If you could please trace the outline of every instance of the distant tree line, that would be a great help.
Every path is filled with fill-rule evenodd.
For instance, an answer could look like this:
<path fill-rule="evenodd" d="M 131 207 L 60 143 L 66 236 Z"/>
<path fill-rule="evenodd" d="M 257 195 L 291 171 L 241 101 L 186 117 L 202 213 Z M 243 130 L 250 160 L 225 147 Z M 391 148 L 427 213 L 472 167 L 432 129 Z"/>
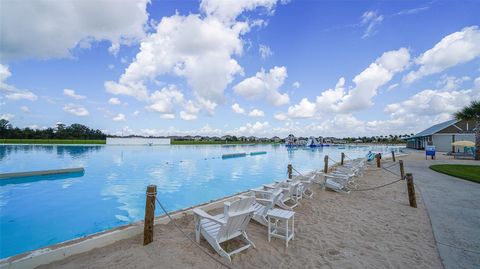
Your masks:
<path fill-rule="evenodd" d="M 57 124 L 55 128 L 37 129 L 33 129 L 28 127 L 24 128 L 13 127 L 9 121 L 4 119 L 0 119 L 0 138 L 5 139 L 79 139 L 98 140 L 102 140 L 106 139 L 106 134 L 105 134 L 99 130 L 91 129 L 85 125 L 79 124 L 74 124 L 67 126 L 64 124 Z"/>
<path fill-rule="evenodd" d="M 412 134 L 396 135 L 385 135 L 377 136 L 365 137 L 367 136 L 361 137 L 352 137 L 342 138 L 348 143 L 353 143 L 356 141 L 360 140 L 364 143 L 405 143 L 404 139 L 409 137 L 414 136 L 413 132 Z"/>

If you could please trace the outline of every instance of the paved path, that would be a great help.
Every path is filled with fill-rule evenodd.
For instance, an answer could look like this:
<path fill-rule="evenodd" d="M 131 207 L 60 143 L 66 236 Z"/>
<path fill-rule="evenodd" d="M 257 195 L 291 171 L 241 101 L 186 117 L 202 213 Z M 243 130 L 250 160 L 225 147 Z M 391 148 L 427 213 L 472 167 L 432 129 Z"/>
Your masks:
<path fill-rule="evenodd" d="M 472 161 L 446 160 L 448 159 L 431 161 L 422 159 L 418 153 L 413 153 L 413 158 L 408 158 L 405 162 L 406 172 L 413 173 L 416 186 L 420 187 L 427 210 L 431 219 L 433 230 L 441 259 L 446 269 L 459 268 L 480 268 L 480 184 L 460 179 L 439 173 L 427 168 L 432 164 L 452 163 L 459 164 L 463 163 L 468 164 L 480 164 Z"/>

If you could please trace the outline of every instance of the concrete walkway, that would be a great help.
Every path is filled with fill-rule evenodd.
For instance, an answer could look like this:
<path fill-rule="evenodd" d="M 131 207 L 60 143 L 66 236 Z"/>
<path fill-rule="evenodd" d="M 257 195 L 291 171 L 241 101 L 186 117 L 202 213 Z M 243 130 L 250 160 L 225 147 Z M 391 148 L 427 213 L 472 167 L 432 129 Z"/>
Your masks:
<path fill-rule="evenodd" d="M 454 160 L 444 156 L 437 156 L 437 160 L 425 160 L 423 152 L 411 152 L 409 157 L 405 158 L 405 170 L 412 173 L 417 187 L 421 190 L 425 204 L 431 220 L 434 234 L 441 259 L 446 269 L 459 268 L 480 268 L 480 184 L 460 179 L 439 173 L 427 168 L 433 164 L 480 164 L 479 162 L 471 161 Z"/>

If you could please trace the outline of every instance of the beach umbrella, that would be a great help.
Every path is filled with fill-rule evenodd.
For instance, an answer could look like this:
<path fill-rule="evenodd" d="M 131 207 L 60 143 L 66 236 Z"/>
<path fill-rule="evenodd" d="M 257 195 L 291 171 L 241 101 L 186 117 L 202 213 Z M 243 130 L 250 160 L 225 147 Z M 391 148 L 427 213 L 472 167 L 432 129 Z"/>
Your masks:
<path fill-rule="evenodd" d="M 454 146 L 473 147 L 475 146 L 475 143 L 471 141 L 466 141 L 462 140 L 464 141 L 457 141 L 452 143 L 451 145 Z"/>

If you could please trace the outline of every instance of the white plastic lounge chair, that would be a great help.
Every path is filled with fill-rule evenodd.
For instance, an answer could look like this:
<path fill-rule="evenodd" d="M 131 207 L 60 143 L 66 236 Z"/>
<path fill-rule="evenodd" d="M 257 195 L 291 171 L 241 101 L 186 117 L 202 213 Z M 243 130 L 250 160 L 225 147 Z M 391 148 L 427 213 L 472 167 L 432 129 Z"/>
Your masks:
<path fill-rule="evenodd" d="M 349 174 L 336 174 L 330 173 L 332 174 L 325 174 L 325 188 L 327 188 L 337 192 L 345 193 L 349 193 L 347 186 L 351 183 L 353 179 L 353 175 Z"/>
<path fill-rule="evenodd" d="M 281 188 L 277 188 L 271 190 L 251 189 L 251 195 L 255 196 L 256 200 L 253 206 L 255 210 L 253 217 L 253 219 L 264 226 L 268 226 L 267 213 L 274 208 L 277 201 L 281 199 L 283 195 Z M 262 197 L 264 198 L 257 198 Z"/>
<path fill-rule="evenodd" d="M 297 205 L 298 207 L 298 200 L 301 186 L 299 182 L 293 182 L 281 181 L 283 182 L 278 182 L 273 184 L 267 185 L 263 185 L 264 190 L 274 189 L 279 187 L 283 190 L 282 191 L 283 196 L 279 199 L 277 201 L 276 205 L 277 205 L 282 208 L 288 210 L 293 210 Z M 290 204 L 292 205 L 287 205 L 287 201 Z"/>
<path fill-rule="evenodd" d="M 232 255 L 248 248 L 251 246 L 255 247 L 254 243 L 249 240 L 245 230 L 254 213 L 253 205 L 255 201 L 255 197 L 248 197 L 242 196 L 239 200 L 230 203 L 225 201 L 224 206 L 224 214 L 213 216 L 198 208 L 193 209 L 195 221 L 196 242 L 200 242 L 200 235 L 202 235 L 218 254 L 226 258 L 231 262 L 231 255 Z M 246 244 L 230 252 L 228 252 L 221 247 L 220 243 L 239 237 Z"/>
<path fill-rule="evenodd" d="M 340 179 L 340 181 L 338 177 L 326 177 L 325 186 L 325 188 L 327 188 L 340 193 L 350 193 L 350 191 L 346 188 L 347 182 L 342 179 Z"/>
<path fill-rule="evenodd" d="M 301 187 L 299 190 L 301 191 L 300 199 L 304 196 L 311 198 L 313 197 L 313 192 L 312 188 L 313 184 L 313 181 L 316 176 L 316 174 L 314 174 L 309 176 L 299 175 L 295 177 L 290 181 L 294 182 L 298 181 L 299 183 L 300 181 Z"/>
<path fill-rule="evenodd" d="M 314 174 L 308 176 L 298 175 L 291 179 L 287 179 L 287 182 L 296 183 L 298 182 L 299 184 L 297 191 L 293 196 L 298 201 L 302 200 L 304 195 L 305 196 L 312 199 L 313 195 L 312 187 L 313 183 L 313 179 L 318 175 Z"/>

